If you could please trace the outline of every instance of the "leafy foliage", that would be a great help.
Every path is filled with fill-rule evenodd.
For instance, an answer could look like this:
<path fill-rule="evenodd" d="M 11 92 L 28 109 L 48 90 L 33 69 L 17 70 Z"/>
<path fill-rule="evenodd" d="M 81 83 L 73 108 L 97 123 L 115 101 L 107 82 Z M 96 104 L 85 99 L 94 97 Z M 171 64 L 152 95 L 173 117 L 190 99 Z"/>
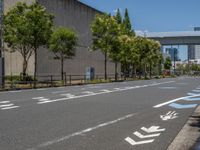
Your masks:
<path fill-rule="evenodd" d="M 64 27 L 60 27 L 54 31 L 51 37 L 49 42 L 49 46 L 50 50 L 54 53 L 55 57 L 55 59 L 57 59 L 61 60 L 61 75 L 63 81 L 63 67 L 64 63 L 63 63 L 65 59 L 69 59 L 75 56 L 75 47 L 77 44 L 77 38 L 78 40 L 76 33 L 72 30 Z"/>
<path fill-rule="evenodd" d="M 169 70 L 170 69 L 172 65 L 171 58 L 169 57 L 168 56 L 165 60 L 164 64 L 164 68 Z"/>

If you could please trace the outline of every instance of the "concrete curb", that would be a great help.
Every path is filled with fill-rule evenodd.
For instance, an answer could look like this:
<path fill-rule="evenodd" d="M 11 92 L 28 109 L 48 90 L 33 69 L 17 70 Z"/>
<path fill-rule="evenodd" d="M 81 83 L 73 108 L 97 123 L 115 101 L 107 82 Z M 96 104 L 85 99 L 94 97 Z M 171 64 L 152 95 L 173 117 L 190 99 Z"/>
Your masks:
<path fill-rule="evenodd" d="M 199 127 L 200 121 L 200 106 L 198 106 L 192 115 L 191 115 L 186 123 L 179 133 L 170 145 L 167 150 L 189 150 L 193 149 L 193 147 L 197 142 L 199 137 L 199 133 L 200 125 Z"/>

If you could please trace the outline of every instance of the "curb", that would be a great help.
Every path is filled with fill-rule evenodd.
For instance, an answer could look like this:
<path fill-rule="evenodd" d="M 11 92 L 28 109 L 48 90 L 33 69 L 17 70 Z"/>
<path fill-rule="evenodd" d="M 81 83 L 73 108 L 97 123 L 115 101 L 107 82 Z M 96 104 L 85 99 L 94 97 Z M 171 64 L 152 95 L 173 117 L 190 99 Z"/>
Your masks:
<path fill-rule="evenodd" d="M 194 146 L 197 142 L 199 137 L 200 121 L 200 106 L 198 106 L 194 112 L 189 118 L 185 125 L 184 126 L 178 134 L 173 141 L 169 146 L 167 150 L 192 150 Z"/>

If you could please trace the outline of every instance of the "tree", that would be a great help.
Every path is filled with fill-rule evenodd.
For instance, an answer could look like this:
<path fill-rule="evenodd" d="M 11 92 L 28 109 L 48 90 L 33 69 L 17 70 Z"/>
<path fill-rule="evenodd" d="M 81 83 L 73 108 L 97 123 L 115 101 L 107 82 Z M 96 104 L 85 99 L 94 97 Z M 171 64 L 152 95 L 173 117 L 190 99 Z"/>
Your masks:
<path fill-rule="evenodd" d="M 165 60 L 164 64 L 164 68 L 168 70 L 170 69 L 172 65 L 171 58 L 169 57 L 168 56 Z"/>
<path fill-rule="evenodd" d="M 63 81 L 64 67 L 64 61 L 65 59 L 69 59 L 75 56 L 75 48 L 77 44 L 77 38 L 78 40 L 76 33 L 72 30 L 68 28 L 62 27 L 60 27 L 54 31 L 51 37 L 49 42 L 49 46 L 50 50 L 54 53 L 55 57 L 55 59 L 59 59 L 61 62 L 61 77 Z"/>
<path fill-rule="evenodd" d="M 118 24 L 122 24 L 122 17 L 120 11 L 120 9 L 118 8 L 115 16 L 114 16 L 117 21 Z"/>
<path fill-rule="evenodd" d="M 129 16 L 128 10 L 126 7 L 123 21 L 123 25 L 125 34 L 133 36 L 135 36 L 134 30 L 132 30 L 132 27 L 131 22 Z"/>
<path fill-rule="evenodd" d="M 54 16 L 46 11 L 45 7 L 41 5 L 37 2 L 35 2 L 30 5 L 29 5 L 25 15 L 26 19 L 27 19 L 30 37 L 29 38 L 29 42 L 33 49 L 35 56 L 34 81 L 34 87 L 36 86 L 36 82 L 37 66 L 37 51 L 39 47 L 47 45 L 48 41 L 51 36 L 53 29 L 53 20 Z"/>
<path fill-rule="evenodd" d="M 25 4 L 27 3 L 18 2 L 13 8 L 8 11 L 8 12 L 4 17 L 4 41 L 6 42 L 10 52 L 13 52 L 18 51 L 21 55 L 23 59 L 23 68 L 22 72 L 23 74 L 23 79 L 25 79 L 26 74 L 27 70 L 28 62 L 33 53 L 32 45 L 30 45 L 29 41 L 30 35 L 29 24 L 27 18 L 25 17 L 28 6 Z"/>
<path fill-rule="evenodd" d="M 105 56 L 104 62 L 105 80 L 107 80 L 107 63 L 108 57 L 110 54 L 112 47 L 113 49 L 113 44 L 114 44 L 117 37 L 120 31 L 120 27 L 115 18 L 107 14 L 97 14 L 93 22 L 92 21 L 91 29 L 93 37 L 93 41 L 92 48 L 93 50 L 97 50 L 100 49 L 104 54 L 104 58 Z"/>

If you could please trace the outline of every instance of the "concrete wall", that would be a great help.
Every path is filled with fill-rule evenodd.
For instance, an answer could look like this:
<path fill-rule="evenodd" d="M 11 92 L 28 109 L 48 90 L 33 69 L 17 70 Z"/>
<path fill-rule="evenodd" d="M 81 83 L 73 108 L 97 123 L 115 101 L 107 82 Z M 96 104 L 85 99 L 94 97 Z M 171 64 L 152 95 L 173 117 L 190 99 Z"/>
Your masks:
<path fill-rule="evenodd" d="M 82 47 L 77 47 L 76 52 L 76 57 L 70 60 L 66 60 L 65 63 L 64 71 L 68 74 L 76 74 L 81 75 L 85 74 L 86 67 L 90 66 L 95 68 L 96 74 L 100 74 L 104 73 L 104 57 L 100 51 L 93 52 L 89 52 L 87 47 L 91 45 L 92 39 L 90 28 L 91 23 L 94 18 L 97 11 L 81 3 L 76 0 L 54 0 L 50 2 L 48 1 L 50 0 L 39 0 L 39 2 L 45 6 L 49 12 L 53 13 L 55 16 L 55 25 L 58 26 L 64 26 L 69 27 L 75 30 L 77 33 L 79 37 L 79 45 L 84 46 Z M 53 60 L 53 54 L 48 53 L 48 49 L 42 49 L 41 47 L 38 57 L 39 62 L 38 69 L 38 74 L 59 74 L 60 72 L 60 61 L 58 60 Z M 114 64 L 112 63 L 108 63 L 108 73 L 114 73 Z"/>
<path fill-rule="evenodd" d="M 81 3 L 76 0 L 37 0 L 48 9 L 47 11 L 55 15 L 55 26 L 62 26 L 69 27 L 73 29 L 77 32 L 79 39 L 79 45 L 82 45 L 76 48 L 76 56 L 70 60 L 66 60 L 64 66 L 64 70 L 67 74 L 84 75 L 85 73 L 86 67 L 94 67 L 96 74 L 104 74 L 104 55 L 99 51 L 89 52 L 87 47 L 91 45 L 92 41 L 92 38 L 90 30 L 90 25 L 95 16 L 97 12 L 96 10 Z M 38 49 L 38 70 L 37 75 L 56 75 L 60 74 L 60 60 L 54 60 L 53 57 L 54 55 L 47 50 L 49 49 L 43 48 Z M 12 53 L 12 54 L 5 52 L 5 71 L 8 76 L 11 72 L 14 74 L 19 74 L 22 69 L 22 61 L 21 56 L 17 53 Z M 21 0 L 5 0 L 5 10 L 7 11 L 9 7 L 14 5 L 14 3 Z M 28 73 L 31 74 L 33 73 L 34 65 L 34 58 L 32 57 L 29 62 Z M 114 71 L 114 65 L 111 61 L 108 64 L 108 73 L 113 75 Z M 29 2 L 32 0 L 24 0 Z"/>

